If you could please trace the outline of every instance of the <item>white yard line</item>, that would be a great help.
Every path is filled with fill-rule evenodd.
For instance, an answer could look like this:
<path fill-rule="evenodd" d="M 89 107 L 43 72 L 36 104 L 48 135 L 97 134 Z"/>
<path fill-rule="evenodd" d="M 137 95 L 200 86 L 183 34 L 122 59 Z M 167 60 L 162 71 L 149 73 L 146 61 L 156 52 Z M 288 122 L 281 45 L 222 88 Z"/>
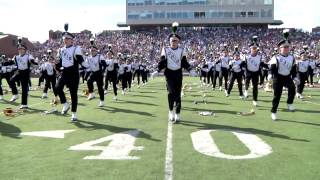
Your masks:
<path fill-rule="evenodd" d="M 310 101 L 301 101 L 304 102 L 311 104 L 320 106 L 320 104 L 319 103 L 315 103 Z"/>
<path fill-rule="evenodd" d="M 172 122 L 168 121 L 168 126 L 167 139 L 166 152 L 165 169 L 165 180 L 172 180 L 173 178 L 173 150 L 172 135 L 173 137 L 172 128 Z"/>

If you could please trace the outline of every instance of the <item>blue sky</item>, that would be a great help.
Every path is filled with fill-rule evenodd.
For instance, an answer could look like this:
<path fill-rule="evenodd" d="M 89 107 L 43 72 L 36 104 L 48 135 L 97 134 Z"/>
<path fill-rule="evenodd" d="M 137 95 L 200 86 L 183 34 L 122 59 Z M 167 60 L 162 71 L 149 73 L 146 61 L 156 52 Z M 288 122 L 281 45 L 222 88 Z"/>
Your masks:
<path fill-rule="evenodd" d="M 48 38 L 48 32 L 50 29 L 57 30 L 63 30 L 63 24 L 67 21 L 70 25 L 70 32 L 78 32 L 84 29 L 88 29 L 96 33 L 106 29 L 117 29 L 116 22 L 125 22 L 125 0 L 0 0 L 0 18 L 1 16 L 0 32 L 15 34 L 21 36 L 27 37 L 33 41 L 38 40 L 42 42 Z M 275 19 L 280 19 L 284 21 L 284 27 L 290 27 L 301 28 L 309 31 L 316 26 L 320 26 L 320 14 L 319 10 L 320 4 L 320 0 L 275 0 Z"/>

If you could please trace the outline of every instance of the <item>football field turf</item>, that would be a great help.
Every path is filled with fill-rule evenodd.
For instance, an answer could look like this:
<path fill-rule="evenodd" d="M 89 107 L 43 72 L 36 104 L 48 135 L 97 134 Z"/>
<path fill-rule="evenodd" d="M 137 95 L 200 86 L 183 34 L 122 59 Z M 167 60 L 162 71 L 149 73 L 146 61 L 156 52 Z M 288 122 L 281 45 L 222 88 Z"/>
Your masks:
<path fill-rule="evenodd" d="M 158 77 L 139 89 L 135 87 L 126 96 L 118 95 L 118 102 L 112 101 L 113 94 L 110 90 L 106 96 L 105 107 L 101 108 L 97 107 L 99 100 L 97 94 L 94 100 L 88 101 L 84 96 L 79 96 L 78 116 L 79 122 L 70 124 L 70 112 L 65 117 L 58 113 L 44 115 L 44 111 L 52 109 L 50 99 L 42 100 L 40 90 L 29 92 L 29 110 L 10 118 L 0 114 L 0 180 L 41 180 L 100 179 L 139 180 L 143 179 L 152 180 L 160 179 L 191 180 L 314 180 L 320 179 L 320 93 L 319 89 L 305 89 L 305 101 L 295 99 L 296 112 L 288 112 L 286 102 L 287 94 L 283 94 L 279 108 L 278 116 L 279 120 L 275 122 L 271 120 L 270 113 L 272 94 L 259 89 L 259 105 L 255 110 L 255 114 L 246 116 L 237 115 L 241 112 L 249 112 L 252 108 L 251 97 L 244 101 L 239 99 L 237 87 L 235 84 L 230 97 L 226 98 L 223 91 L 216 91 L 200 88 L 198 78 L 185 77 L 183 82 L 191 85 L 192 89 L 187 88 L 186 95 L 182 100 L 182 123 L 171 125 L 168 121 L 168 114 L 167 95 L 164 77 Z M 0 102 L 1 111 L 7 107 L 18 108 L 21 98 L 16 103 Z M 213 116 L 200 116 L 199 112 L 214 112 Z M 203 92 L 199 91 L 205 91 L 207 104 L 203 103 Z M 86 86 L 81 85 L 79 95 Z M 58 111 L 62 110 L 62 105 L 58 105 Z M 8 94 L 4 99 L 8 99 L 12 96 Z M 200 101 L 196 105 L 193 101 Z"/>

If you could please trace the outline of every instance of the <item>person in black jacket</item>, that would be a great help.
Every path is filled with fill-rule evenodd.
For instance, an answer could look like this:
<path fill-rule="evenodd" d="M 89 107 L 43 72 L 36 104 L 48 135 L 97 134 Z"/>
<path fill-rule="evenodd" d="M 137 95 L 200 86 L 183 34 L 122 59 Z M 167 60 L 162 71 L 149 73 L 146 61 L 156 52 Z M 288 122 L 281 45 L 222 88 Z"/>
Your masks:
<path fill-rule="evenodd" d="M 39 65 L 34 60 L 33 56 L 31 54 L 27 54 L 26 51 L 27 51 L 27 47 L 26 45 L 22 43 L 22 38 L 18 38 L 18 49 L 19 55 L 15 56 L 14 58 L 15 64 L 17 69 L 14 74 L 11 78 L 11 83 L 18 81 L 20 82 L 22 89 L 22 96 L 20 109 L 27 109 L 28 107 L 28 93 L 29 89 L 30 73 L 30 68 L 31 64 Z"/>
<path fill-rule="evenodd" d="M 105 69 L 106 65 L 105 58 L 99 52 L 98 48 L 95 43 L 93 38 L 89 40 L 91 44 L 90 49 L 90 55 L 87 57 L 85 65 L 87 69 L 91 72 L 88 78 L 87 83 L 88 88 L 89 92 L 88 100 L 90 100 L 94 98 L 94 92 L 93 94 L 94 86 L 94 82 L 96 82 L 97 83 L 98 91 L 100 99 L 99 106 L 100 107 L 104 106 L 104 99 L 103 80 L 103 70 Z"/>
<path fill-rule="evenodd" d="M 18 97 L 18 91 L 15 83 L 11 81 L 10 80 L 13 74 L 13 70 L 16 68 L 15 63 L 14 61 L 10 60 L 9 60 L 3 55 L 2 54 L 0 65 L 0 100 L 3 100 L 3 94 L 2 83 L 2 79 L 6 79 L 7 83 L 9 86 L 12 92 L 12 96 L 13 95 L 10 101 L 12 102 L 16 100 Z"/>
<path fill-rule="evenodd" d="M 169 37 L 170 43 L 170 47 L 163 47 L 161 55 L 161 60 L 158 64 L 158 71 L 154 72 L 153 76 L 165 68 L 164 73 L 166 80 L 166 84 L 168 93 L 169 115 L 169 120 L 173 122 L 178 122 L 182 119 L 180 118 L 181 104 L 181 93 L 183 76 L 182 72 L 182 68 L 183 68 L 189 71 L 191 70 L 191 67 L 187 60 L 186 53 L 185 49 L 178 46 L 179 42 L 180 42 L 181 38 L 176 32 L 177 31 L 178 23 L 173 23 L 173 27 L 172 29 L 173 33 Z M 175 105 L 176 109 L 174 112 L 174 106 Z"/>
<path fill-rule="evenodd" d="M 79 65 L 83 63 L 84 61 L 81 48 L 73 45 L 74 35 L 68 32 L 68 24 L 65 24 L 65 32 L 63 33 L 64 47 L 59 49 L 58 56 L 59 60 L 56 65 L 56 69 L 60 72 L 56 86 L 56 89 L 59 96 L 60 100 L 63 105 L 62 114 L 65 115 L 71 107 L 66 100 L 65 94 L 63 90 L 65 85 L 69 88 L 71 97 L 71 101 L 72 107 L 71 106 L 72 115 L 71 120 L 72 122 L 77 121 L 77 114 L 76 116 L 78 101 L 78 94 L 77 94 L 79 83 L 80 78 L 79 71 Z"/>
<path fill-rule="evenodd" d="M 226 94 L 225 92 L 226 97 L 230 97 L 229 96 L 234 84 L 234 81 L 237 80 L 239 92 L 240 99 L 243 99 L 242 79 L 243 77 L 243 67 L 245 66 L 245 62 L 240 58 L 240 53 L 237 46 L 236 48 L 235 46 L 234 59 L 229 62 L 229 68 L 228 68 L 230 72 L 230 81 L 227 90 Z"/>
<path fill-rule="evenodd" d="M 296 92 L 294 80 L 297 86 L 300 83 L 298 78 L 296 77 L 297 71 L 295 59 L 290 53 L 290 47 L 291 43 L 288 39 L 289 35 L 289 30 L 285 30 L 283 33 L 284 39 L 277 44 L 280 49 L 279 54 L 273 56 L 270 62 L 270 69 L 268 77 L 269 81 L 273 80 L 273 84 L 274 96 L 272 102 L 271 117 L 273 121 L 277 120 L 277 111 L 280 100 L 282 95 L 283 87 L 288 87 L 288 96 L 287 103 L 289 111 L 294 111 L 293 103 Z"/>

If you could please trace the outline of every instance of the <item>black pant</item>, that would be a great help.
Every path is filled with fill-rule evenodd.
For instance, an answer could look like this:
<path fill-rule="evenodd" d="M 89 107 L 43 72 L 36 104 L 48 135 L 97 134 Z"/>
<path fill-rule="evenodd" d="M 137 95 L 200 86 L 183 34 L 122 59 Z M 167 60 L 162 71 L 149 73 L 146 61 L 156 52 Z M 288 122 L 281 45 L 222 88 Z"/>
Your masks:
<path fill-rule="evenodd" d="M 230 81 L 228 89 L 227 88 L 227 92 L 229 95 L 233 87 L 235 79 L 236 81 L 237 79 L 238 84 L 239 94 L 241 96 L 243 96 L 242 84 L 242 80 L 243 74 L 242 72 L 237 73 L 235 72 L 231 72 Z"/>
<path fill-rule="evenodd" d="M 101 101 L 104 101 L 103 83 L 103 76 L 102 72 L 98 71 L 96 72 L 94 72 L 90 73 L 90 75 L 87 80 L 87 84 L 89 92 L 89 93 L 93 93 L 94 87 L 94 82 L 96 82 L 98 89 L 98 91 L 100 98 Z"/>
<path fill-rule="evenodd" d="M 130 90 L 131 88 L 132 80 L 132 76 L 133 76 L 132 72 L 128 72 L 126 73 L 127 79 L 127 86 Z"/>
<path fill-rule="evenodd" d="M 21 85 L 22 89 L 22 94 L 21 105 L 27 105 L 28 103 L 28 96 L 29 86 L 30 76 L 30 72 L 27 68 L 27 70 L 18 70 L 12 77 L 10 81 L 12 82 L 10 83 L 16 83 L 14 82 L 19 81 Z"/>
<path fill-rule="evenodd" d="M 114 95 L 117 96 L 117 72 L 115 71 L 107 71 L 107 73 L 105 79 L 105 90 L 108 90 L 109 82 L 111 82 L 113 86 Z"/>
<path fill-rule="evenodd" d="M 211 69 L 207 74 L 207 84 L 210 84 L 210 82 L 213 84 L 214 73 Z"/>
<path fill-rule="evenodd" d="M 216 86 L 216 81 L 218 77 L 219 80 L 219 87 L 222 86 L 222 77 L 220 77 L 220 71 L 214 71 L 213 76 L 213 88 L 217 87 Z"/>
<path fill-rule="evenodd" d="M 42 72 L 39 78 L 38 85 L 39 86 L 41 86 L 41 84 L 45 79 L 45 74 L 43 73 Z"/>
<path fill-rule="evenodd" d="M 260 71 L 256 72 L 247 71 L 246 73 L 245 80 L 245 90 L 248 90 L 249 88 L 250 82 L 252 79 L 253 93 L 253 100 L 256 101 L 257 101 L 258 93 L 258 83 L 259 79 Z"/>
<path fill-rule="evenodd" d="M 50 76 L 48 74 L 45 78 L 45 86 L 43 92 L 43 93 L 47 93 L 49 88 L 50 88 L 51 85 L 53 92 L 56 97 L 58 94 L 55 87 L 56 87 L 56 78 L 55 74 Z"/>
<path fill-rule="evenodd" d="M 140 85 L 140 76 L 142 76 L 142 74 L 143 70 L 136 70 L 136 73 L 138 85 Z"/>
<path fill-rule="evenodd" d="M 261 69 L 260 78 L 260 85 L 263 85 L 265 80 L 267 80 L 268 72 L 268 70 L 264 69 L 262 71 Z"/>
<path fill-rule="evenodd" d="M 283 87 L 287 87 L 288 89 L 288 95 L 287 104 L 291 104 L 293 103 L 296 92 L 295 86 L 291 77 L 289 76 L 284 76 L 278 75 L 278 76 L 274 78 L 273 82 L 274 96 L 272 102 L 272 107 L 271 111 L 272 113 L 276 113 L 277 111 L 281 96 L 282 95 Z"/>
<path fill-rule="evenodd" d="M 201 70 L 200 76 L 200 80 L 202 83 L 206 83 L 207 77 L 207 73 L 208 72 L 204 71 Z"/>
<path fill-rule="evenodd" d="M 1 74 L 0 77 L 0 95 L 3 95 L 2 82 L 3 77 L 5 80 L 6 78 L 7 83 L 11 89 L 12 90 L 12 94 L 15 95 L 19 94 L 18 93 L 18 91 L 15 83 L 11 81 L 10 80 L 10 79 L 12 75 L 12 73 L 3 73 L 5 74 Z"/>
<path fill-rule="evenodd" d="M 297 75 L 298 79 L 299 77 L 300 83 L 301 84 L 297 85 L 296 89 L 297 87 L 297 93 L 302 94 L 305 86 L 305 83 L 308 77 L 308 72 L 303 72 L 305 73 L 301 72 L 298 72 Z"/>
<path fill-rule="evenodd" d="M 227 85 L 228 81 L 228 79 L 229 73 L 227 68 L 221 68 L 220 75 L 219 73 L 219 78 L 222 78 L 220 79 L 224 78 L 224 86 L 226 90 L 228 87 L 228 83 Z"/>
<path fill-rule="evenodd" d="M 56 90 L 59 96 L 61 103 L 62 104 L 66 103 L 66 99 L 65 94 L 63 90 L 65 85 L 69 88 L 71 97 L 72 106 L 71 111 L 73 112 L 77 112 L 78 96 L 77 94 L 79 83 L 80 78 L 79 73 L 77 68 L 72 67 L 70 68 L 65 68 L 59 77 L 56 85 Z"/>
<path fill-rule="evenodd" d="M 121 81 L 122 86 L 122 90 L 125 90 L 127 87 L 127 80 L 126 73 L 122 73 L 124 74 L 120 74 L 118 80 Z"/>
<path fill-rule="evenodd" d="M 308 80 L 309 82 L 309 77 L 310 79 L 310 85 L 313 85 L 313 82 L 314 70 L 310 68 L 308 72 L 307 82 Z"/>
<path fill-rule="evenodd" d="M 82 83 L 84 83 L 86 79 L 85 80 L 86 71 L 84 70 L 80 72 L 80 76 L 82 79 Z"/>
<path fill-rule="evenodd" d="M 165 72 L 166 79 L 167 85 L 166 83 L 168 94 L 168 98 L 169 110 L 172 111 L 173 111 L 174 105 L 175 102 L 176 108 L 176 113 L 179 114 L 180 114 L 181 108 L 181 97 L 182 81 L 183 77 L 182 76 L 182 70 L 172 71 L 167 70 L 167 72 Z"/>
<path fill-rule="evenodd" d="M 144 70 L 141 71 L 142 77 L 142 81 L 143 83 L 147 83 L 148 81 L 148 72 Z"/>

